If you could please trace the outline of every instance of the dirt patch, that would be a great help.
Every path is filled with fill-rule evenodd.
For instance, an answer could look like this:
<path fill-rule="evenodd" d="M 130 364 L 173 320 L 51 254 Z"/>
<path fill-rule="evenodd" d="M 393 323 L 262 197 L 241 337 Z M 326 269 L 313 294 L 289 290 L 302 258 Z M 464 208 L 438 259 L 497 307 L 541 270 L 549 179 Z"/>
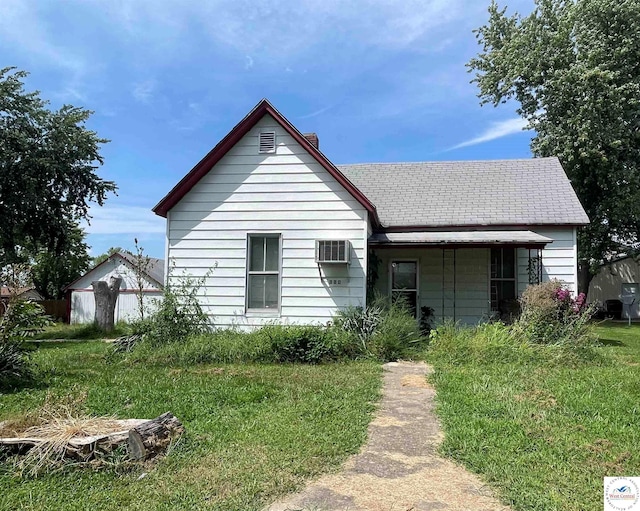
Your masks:
<path fill-rule="evenodd" d="M 428 381 L 427 383 L 426 377 L 422 375 L 418 375 L 410 374 L 403 377 L 401 381 L 401 385 L 405 387 L 411 387 L 422 388 L 433 389 L 433 387 Z"/>
<path fill-rule="evenodd" d="M 434 391 L 426 380 L 429 367 L 422 363 L 395 363 L 386 365 L 382 402 L 376 418 L 370 423 L 368 441 L 360 453 L 347 461 L 340 473 L 324 476 L 307 486 L 305 490 L 270 506 L 266 511 L 420 511 L 435 510 L 468 511 L 502 511 L 510 509 L 501 504 L 479 478 L 451 461 L 440 457 L 436 452 L 443 435 L 434 412 Z"/>

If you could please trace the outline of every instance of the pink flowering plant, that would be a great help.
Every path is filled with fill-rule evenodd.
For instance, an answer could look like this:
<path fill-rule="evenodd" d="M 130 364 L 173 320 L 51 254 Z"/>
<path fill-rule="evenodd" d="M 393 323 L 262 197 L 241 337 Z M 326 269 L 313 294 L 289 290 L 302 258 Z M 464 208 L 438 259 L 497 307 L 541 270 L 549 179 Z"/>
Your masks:
<path fill-rule="evenodd" d="M 520 300 L 521 314 L 514 327 L 528 342 L 539 344 L 556 344 L 580 346 L 592 345 L 596 343 L 596 337 L 590 324 L 590 320 L 595 311 L 595 306 L 586 304 L 586 297 L 583 292 L 576 296 L 557 279 L 544 283 L 530 286 L 525 290 Z"/>

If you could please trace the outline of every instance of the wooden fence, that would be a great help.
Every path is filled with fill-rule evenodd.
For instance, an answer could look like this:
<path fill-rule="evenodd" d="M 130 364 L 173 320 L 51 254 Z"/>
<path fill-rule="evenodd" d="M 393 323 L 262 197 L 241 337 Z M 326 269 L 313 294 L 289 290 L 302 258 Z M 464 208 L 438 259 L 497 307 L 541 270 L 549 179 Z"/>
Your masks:
<path fill-rule="evenodd" d="M 38 302 L 44 309 L 46 314 L 50 316 L 55 320 L 65 322 L 63 323 L 68 323 L 69 321 L 67 305 L 67 300 L 63 299 L 61 300 L 43 300 Z"/>
<path fill-rule="evenodd" d="M 69 323 L 69 319 L 66 299 L 62 299 L 60 300 L 45 300 L 37 301 L 35 302 L 42 306 L 46 314 L 52 317 L 56 321 L 61 321 L 65 323 Z M 3 299 L 4 300 L 0 300 L 0 317 L 4 315 L 8 301 Z"/>

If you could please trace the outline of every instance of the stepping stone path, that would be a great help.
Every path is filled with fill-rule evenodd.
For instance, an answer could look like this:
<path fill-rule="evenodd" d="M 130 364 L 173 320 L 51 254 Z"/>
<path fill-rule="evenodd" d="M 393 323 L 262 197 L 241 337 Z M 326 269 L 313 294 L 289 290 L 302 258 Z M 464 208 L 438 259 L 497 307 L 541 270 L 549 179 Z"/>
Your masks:
<path fill-rule="evenodd" d="M 304 490 L 271 505 L 264 511 L 422 511 L 439 510 L 462 511 L 509 511 L 508 507 L 501 504 L 479 478 L 461 466 L 439 456 L 437 450 L 443 436 L 440 425 L 434 413 L 435 392 L 425 379 L 431 368 L 423 363 L 398 362 L 385 364 L 382 403 L 368 430 L 368 441 L 359 454 L 351 457 L 339 473 L 326 475 L 310 483 Z"/>

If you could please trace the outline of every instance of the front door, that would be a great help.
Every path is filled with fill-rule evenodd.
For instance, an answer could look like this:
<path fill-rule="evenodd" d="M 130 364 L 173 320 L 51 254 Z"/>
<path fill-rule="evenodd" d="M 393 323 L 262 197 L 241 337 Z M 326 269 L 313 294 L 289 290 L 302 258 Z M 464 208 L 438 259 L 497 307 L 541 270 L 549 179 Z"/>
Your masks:
<path fill-rule="evenodd" d="M 418 297 L 418 265 L 417 261 L 391 261 L 391 296 L 393 301 L 403 299 L 415 317 L 417 313 Z"/>

